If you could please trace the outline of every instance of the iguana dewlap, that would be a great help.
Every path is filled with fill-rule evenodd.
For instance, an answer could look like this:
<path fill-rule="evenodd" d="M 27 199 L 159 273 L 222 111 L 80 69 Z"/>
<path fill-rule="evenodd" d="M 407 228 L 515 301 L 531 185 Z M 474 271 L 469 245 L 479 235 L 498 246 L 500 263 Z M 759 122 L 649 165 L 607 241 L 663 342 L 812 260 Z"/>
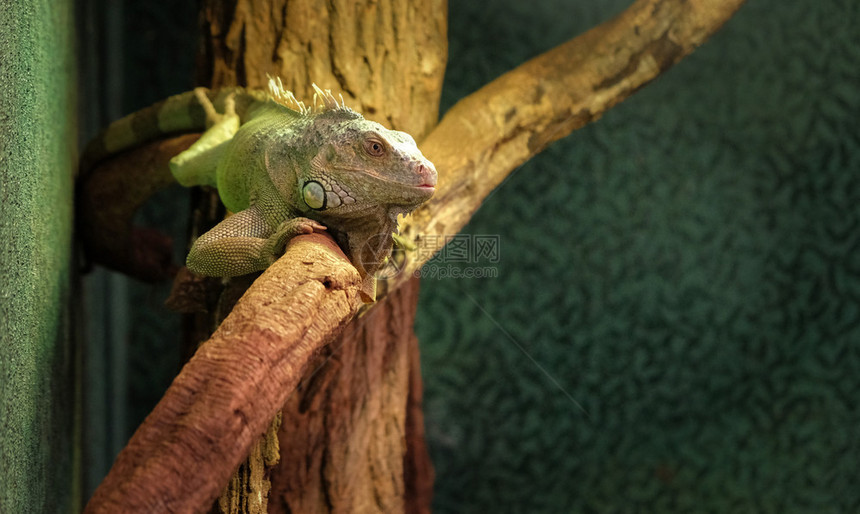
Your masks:
<path fill-rule="evenodd" d="M 216 187 L 225 206 L 233 213 L 194 242 L 186 262 L 192 272 L 208 276 L 231 277 L 265 269 L 283 252 L 287 241 L 295 235 L 327 229 L 344 249 L 364 280 L 362 290 L 366 299 L 374 299 L 374 275 L 390 252 L 398 215 L 409 213 L 434 194 L 437 174 L 433 164 L 424 157 L 411 136 L 368 120 L 316 86 L 313 105 L 306 106 L 283 88 L 279 80 L 270 80 L 268 93 L 237 88 L 214 91 L 201 88 L 174 97 L 113 123 L 84 153 L 91 162 L 170 132 L 207 129 L 196 143 L 172 159 L 169 166 L 178 182 L 184 186 L 207 185 Z"/>

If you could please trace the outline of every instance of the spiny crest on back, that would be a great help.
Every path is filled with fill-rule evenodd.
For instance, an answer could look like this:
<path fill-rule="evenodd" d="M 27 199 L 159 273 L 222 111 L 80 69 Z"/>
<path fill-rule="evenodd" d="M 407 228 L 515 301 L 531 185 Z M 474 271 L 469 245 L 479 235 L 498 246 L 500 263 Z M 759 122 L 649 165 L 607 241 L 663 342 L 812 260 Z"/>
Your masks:
<path fill-rule="evenodd" d="M 272 100 L 281 105 L 304 115 L 311 114 L 312 109 L 297 99 L 292 92 L 284 88 L 280 77 L 275 78 L 267 74 L 269 79 L 268 84 L 268 93 Z"/>
<path fill-rule="evenodd" d="M 346 106 L 342 95 L 340 95 L 340 102 L 334 97 L 330 90 L 319 88 L 315 83 L 311 85 L 315 91 L 312 103 L 309 107 L 303 102 L 298 100 L 292 92 L 284 88 L 281 78 L 277 78 L 267 75 L 269 79 L 268 86 L 268 92 L 273 101 L 290 109 L 305 115 L 318 114 L 330 111 L 353 111 Z"/>

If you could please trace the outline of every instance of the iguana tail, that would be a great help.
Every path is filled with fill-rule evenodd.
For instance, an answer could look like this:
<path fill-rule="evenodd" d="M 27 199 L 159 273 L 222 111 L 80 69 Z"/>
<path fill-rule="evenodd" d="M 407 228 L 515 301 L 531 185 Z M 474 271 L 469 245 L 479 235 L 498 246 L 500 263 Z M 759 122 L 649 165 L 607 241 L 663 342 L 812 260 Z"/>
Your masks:
<path fill-rule="evenodd" d="M 206 113 L 194 91 L 188 91 L 168 98 L 113 122 L 98 136 L 88 144 L 82 155 L 80 165 L 80 174 L 86 173 L 101 161 L 110 156 L 171 134 L 206 130 Z M 265 103 L 269 97 L 265 92 L 234 87 L 215 90 L 203 89 L 217 111 L 223 112 L 226 98 L 232 94 L 235 98 L 236 110 L 242 123 L 254 108 Z"/>

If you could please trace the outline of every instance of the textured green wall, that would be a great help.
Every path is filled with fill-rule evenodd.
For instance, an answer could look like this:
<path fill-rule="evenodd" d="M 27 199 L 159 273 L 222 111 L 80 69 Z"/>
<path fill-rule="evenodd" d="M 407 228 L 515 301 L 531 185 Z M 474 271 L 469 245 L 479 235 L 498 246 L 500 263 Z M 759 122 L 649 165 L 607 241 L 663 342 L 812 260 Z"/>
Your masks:
<path fill-rule="evenodd" d="M 853 0 L 798 1 L 750 0 L 720 33 L 683 62 L 596 123 L 559 142 L 510 177 L 475 216 L 467 232 L 500 235 L 500 263 L 477 262 L 475 266 L 496 266 L 499 278 L 424 280 L 417 324 L 422 350 L 428 436 L 437 473 L 435 506 L 438 513 L 504 512 L 860 512 L 860 218 L 860 3 Z M 507 69 L 623 8 L 628 2 L 497 2 L 491 10 L 480 2 L 451 3 L 451 48 L 445 95 L 449 104 Z"/>
<path fill-rule="evenodd" d="M 0 238 L 3 253 L 0 262 L 0 445 L 0 513 L 72 512 L 78 509 L 78 485 L 76 469 L 75 358 L 69 328 L 70 261 L 72 229 L 72 176 L 76 141 L 74 95 L 75 75 L 73 53 L 71 1 L 0 1 L 0 197 Z"/>

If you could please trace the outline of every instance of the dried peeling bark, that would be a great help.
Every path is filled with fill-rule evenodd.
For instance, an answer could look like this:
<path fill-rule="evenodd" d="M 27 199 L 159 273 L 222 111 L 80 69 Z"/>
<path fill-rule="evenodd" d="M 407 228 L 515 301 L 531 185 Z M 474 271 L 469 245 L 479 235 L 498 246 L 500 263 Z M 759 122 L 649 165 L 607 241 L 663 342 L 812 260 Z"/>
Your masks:
<path fill-rule="evenodd" d="M 326 238 L 318 235 L 300 237 L 282 258 L 257 280 L 211 340 L 203 345 L 129 443 L 88 506 L 89 512 L 198 511 L 206 509 L 281 405 L 284 419 L 279 437 L 282 458 L 273 476 L 270 509 L 277 512 L 428 511 L 431 474 L 421 434 L 417 348 L 411 326 L 417 286 L 398 287 L 424 262 L 407 254 L 405 272 L 387 284 L 391 298 L 348 326 L 348 335 L 317 355 L 335 355 L 318 373 L 306 381 L 300 393 L 290 396 L 315 353 L 356 314 L 358 279 L 352 267 L 323 250 Z M 440 171 L 440 187 L 435 198 L 404 224 L 404 232 L 422 245 L 419 235 L 451 235 L 461 228 L 491 190 L 514 168 L 550 143 L 597 117 L 693 50 L 731 16 L 743 0 L 640 0 L 617 18 L 511 71 L 456 105 L 420 145 Z M 255 86 L 261 78 L 246 71 L 280 71 L 298 91 L 306 91 L 307 77 L 346 94 L 368 112 L 401 129 L 423 135 L 433 124 L 441 74 L 422 83 L 425 67 L 440 63 L 403 43 L 417 45 L 422 40 L 396 31 L 404 19 L 397 2 L 367 2 L 356 14 L 346 1 L 286 3 L 240 0 L 228 15 L 213 1 L 207 10 L 211 25 L 209 58 L 216 62 L 212 76 L 225 83 L 245 79 Z M 379 56 L 391 44 L 394 62 L 405 55 L 407 90 L 388 91 L 385 84 L 398 83 Z M 439 34 L 445 23 L 417 6 L 411 32 Z M 373 29 L 348 29 L 350 15 L 368 27 L 371 21 L 392 32 L 394 39 L 374 35 Z M 275 58 L 271 68 L 251 65 L 250 55 Z M 350 44 L 370 54 L 366 62 L 350 52 Z M 389 97 L 404 101 L 403 113 L 384 101 Z M 298 266 L 290 278 L 284 272 L 289 266 Z M 263 51 L 248 48 L 263 40 Z M 289 26 L 296 19 L 308 23 Z"/>
<path fill-rule="evenodd" d="M 281 425 L 281 416 L 277 415 L 263 436 L 252 446 L 247 459 L 232 476 L 226 488 L 217 501 L 217 509 L 221 512 L 229 514 L 264 514 L 268 512 L 268 501 L 271 484 L 268 478 L 270 468 L 276 465 L 280 459 L 280 449 L 277 435 Z"/>

